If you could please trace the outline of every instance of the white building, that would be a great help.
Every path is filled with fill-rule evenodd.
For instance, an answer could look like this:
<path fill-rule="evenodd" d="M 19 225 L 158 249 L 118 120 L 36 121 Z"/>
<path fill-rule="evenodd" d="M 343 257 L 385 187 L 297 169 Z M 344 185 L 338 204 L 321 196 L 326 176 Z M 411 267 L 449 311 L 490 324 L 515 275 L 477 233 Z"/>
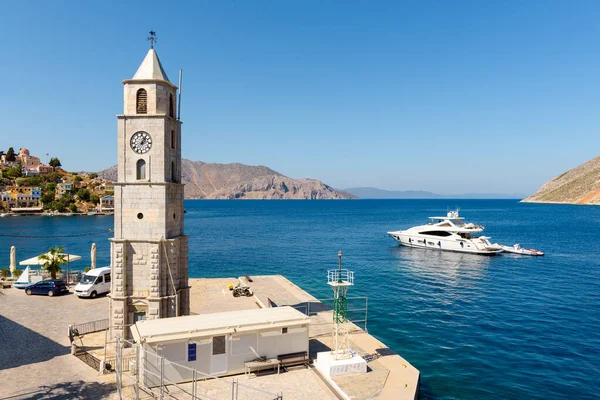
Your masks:
<path fill-rule="evenodd" d="M 110 195 L 106 196 L 105 196 L 100 199 L 100 210 L 102 211 L 109 212 L 113 212 L 114 210 L 114 196 Z"/>
<path fill-rule="evenodd" d="M 63 197 L 65 193 L 69 192 L 71 191 L 73 187 L 73 183 L 71 181 L 65 180 L 57 184 L 56 193 L 57 198 L 59 199 Z"/>
<path fill-rule="evenodd" d="M 309 351 L 309 328 L 310 318 L 291 307 L 279 307 L 236 311 L 171 318 L 167 320 L 152 320 L 138 321 L 131 329 L 134 340 L 143 346 L 144 354 L 140 370 L 144 384 L 149 387 L 160 385 L 159 377 L 146 371 L 160 371 L 159 354 L 169 361 L 164 363 L 164 377 L 170 382 L 183 382 L 192 380 L 193 368 L 199 372 L 198 379 L 205 375 L 219 376 L 244 373 L 245 363 L 255 359 L 259 356 L 274 360 L 280 355 Z M 182 368 L 170 363 L 176 363 L 191 369 Z"/>

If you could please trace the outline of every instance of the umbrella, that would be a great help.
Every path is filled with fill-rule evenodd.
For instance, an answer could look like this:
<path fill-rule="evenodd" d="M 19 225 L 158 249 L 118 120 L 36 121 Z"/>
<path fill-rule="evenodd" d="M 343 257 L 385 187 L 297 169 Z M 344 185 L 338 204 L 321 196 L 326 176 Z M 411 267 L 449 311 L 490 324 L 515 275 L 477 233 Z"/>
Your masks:
<path fill-rule="evenodd" d="M 36 256 L 19 262 L 19 265 L 42 265 L 46 262 L 44 261 L 39 259 L 39 256 Z M 80 260 L 83 257 L 76 255 L 64 253 L 60 253 L 60 254 L 65 256 L 68 262 Z M 48 251 L 47 255 L 51 255 Z"/>
<path fill-rule="evenodd" d="M 93 243 L 91 249 L 91 269 L 97 268 L 96 267 L 96 245 L 97 244 Z"/>
<path fill-rule="evenodd" d="M 16 270 L 16 250 L 15 246 L 11 246 L 10 255 L 10 269 L 11 277 L 15 278 L 14 274 Z"/>

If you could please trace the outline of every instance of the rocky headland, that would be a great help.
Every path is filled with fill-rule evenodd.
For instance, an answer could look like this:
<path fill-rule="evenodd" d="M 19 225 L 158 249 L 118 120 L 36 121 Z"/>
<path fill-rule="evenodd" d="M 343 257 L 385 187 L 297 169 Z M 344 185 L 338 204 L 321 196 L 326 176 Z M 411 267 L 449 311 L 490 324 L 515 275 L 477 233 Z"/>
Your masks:
<path fill-rule="evenodd" d="M 585 204 L 594 205 L 600 205 L 600 156 L 599 156 L 548 181 L 533 195 L 522 200 L 522 202 L 541 203 Z"/>
<path fill-rule="evenodd" d="M 224 164 L 210 163 L 182 159 L 182 181 L 185 185 L 185 199 L 349 199 L 357 197 L 335 189 L 318 180 L 305 178 L 299 179 L 290 178 L 264 166 L 251 166 L 239 163 Z M 114 166 L 98 173 L 100 177 L 113 181 L 117 181 L 117 167 Z"/>

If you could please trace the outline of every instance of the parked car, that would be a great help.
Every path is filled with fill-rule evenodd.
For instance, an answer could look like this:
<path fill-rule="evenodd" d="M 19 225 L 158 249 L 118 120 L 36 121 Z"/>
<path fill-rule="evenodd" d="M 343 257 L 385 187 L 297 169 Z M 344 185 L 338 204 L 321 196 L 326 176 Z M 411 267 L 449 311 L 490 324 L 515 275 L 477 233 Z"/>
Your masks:
<path fill-rule="evenodd" d="M 27 295 L 37 294 L 41 294 L 51 296 L 63 294 L 70 292 L 66 284 L 63 280 L 57 280 L 49 279 L 47 280 L 43 280 L 41 281 L 26 287 L 25 291 Z"/>
<path fill-rule="evenodd" d="M 97 268 L 89 270 L 82 278 L 75 288 L 75 294 L 79 297 L 87 297 L 94 298 L 98 295 L 109 292 L 111 287 L 111 267 L 104 267 L 102 268 Z"/>

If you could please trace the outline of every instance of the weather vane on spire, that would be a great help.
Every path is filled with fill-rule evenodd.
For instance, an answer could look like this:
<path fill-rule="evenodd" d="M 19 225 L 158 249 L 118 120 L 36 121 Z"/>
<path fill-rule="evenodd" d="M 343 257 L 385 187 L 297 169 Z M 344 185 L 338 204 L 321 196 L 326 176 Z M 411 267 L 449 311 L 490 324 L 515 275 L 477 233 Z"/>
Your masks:
<path fill-rule="evenodd" d="M 153 49 L 154 45 L 154 44 L 157 40 L 156 33 L 155 31 L 151 31 L 149 32 L 150 36 L 146 39 L 151 42 L 151 49 Z"/>

